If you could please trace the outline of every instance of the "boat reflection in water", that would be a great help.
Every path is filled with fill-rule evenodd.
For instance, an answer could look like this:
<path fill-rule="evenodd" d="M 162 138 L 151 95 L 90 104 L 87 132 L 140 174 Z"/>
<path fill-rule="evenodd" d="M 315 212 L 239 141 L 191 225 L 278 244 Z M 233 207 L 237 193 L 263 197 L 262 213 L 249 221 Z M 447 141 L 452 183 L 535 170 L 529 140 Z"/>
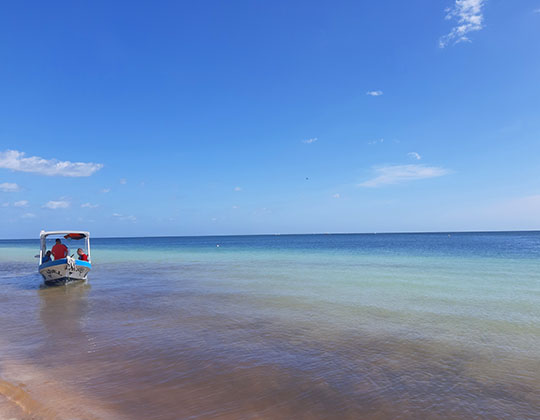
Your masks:
<path fill-rule="evenodd" d="M 59 287 L 43 287 L 38 291 L 41 303 L 39 314 L 42 324 L 47 333 L 40 352 L 42 357 L 56 359 L 60 357 L 65 362 L 75 363 L 81 359 L 81 354 L 87 353 L 90 338 L 86 330 L 88 318 L 88 306 L 87 295 L 91 287 L 87 284 L 78 282 Z"/>

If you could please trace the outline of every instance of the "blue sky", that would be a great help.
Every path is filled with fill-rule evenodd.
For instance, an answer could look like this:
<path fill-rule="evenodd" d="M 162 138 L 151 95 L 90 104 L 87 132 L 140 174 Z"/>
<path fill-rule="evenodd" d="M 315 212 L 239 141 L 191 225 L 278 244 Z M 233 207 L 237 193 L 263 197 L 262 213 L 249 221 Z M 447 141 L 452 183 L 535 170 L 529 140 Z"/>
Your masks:
<path fill-rule="evenodd" d="M 96 236 L 176 235 L 345 232 L 540 229 L 540 0 L 416 0 L 404 2 L 398 0 L 373 2 L 256 1 L 160 2 L 4 2 L 0 7 L 0 238 L 36 237 L 41 229 L 86 229 Z"/>

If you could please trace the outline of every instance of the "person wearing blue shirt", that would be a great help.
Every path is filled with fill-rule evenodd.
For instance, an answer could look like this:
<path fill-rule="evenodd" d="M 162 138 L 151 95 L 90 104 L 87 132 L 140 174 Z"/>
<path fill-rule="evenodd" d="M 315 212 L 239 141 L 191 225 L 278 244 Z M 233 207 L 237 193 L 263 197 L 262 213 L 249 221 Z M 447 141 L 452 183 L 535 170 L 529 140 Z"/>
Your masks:
<path fill-rule="evenodd" d="M 42 264 L 48 262 L 52 261 L 51 256 L 51 252 L 50 250 L 46 252 L 45 256 L 43 256 L 42 260 Z"/>

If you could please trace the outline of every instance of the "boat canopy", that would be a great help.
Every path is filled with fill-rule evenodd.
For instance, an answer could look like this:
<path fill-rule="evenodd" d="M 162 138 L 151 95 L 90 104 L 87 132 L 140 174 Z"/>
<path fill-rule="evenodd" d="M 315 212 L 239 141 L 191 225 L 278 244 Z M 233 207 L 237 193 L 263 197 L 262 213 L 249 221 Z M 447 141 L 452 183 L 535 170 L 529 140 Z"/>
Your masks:
<path fill-rule="evenodd" d="M 77 231 L 71 230 L 69 231 L 41 231 L 40 234 L 40 238 L 45 238 L 52 235 L 59 236 L 64 236 L 65 239 L 80 239 L 85 238 L 90 236 L 89 232 L 83 231 Z"/>
<path fill-rule="evenodd" d="M 82 239 L 86 237 L 84 234 L 76 233 L 71 233 L 64 235 L 64 238 L 67 239 L 71 239 L 78 240 Z"/>

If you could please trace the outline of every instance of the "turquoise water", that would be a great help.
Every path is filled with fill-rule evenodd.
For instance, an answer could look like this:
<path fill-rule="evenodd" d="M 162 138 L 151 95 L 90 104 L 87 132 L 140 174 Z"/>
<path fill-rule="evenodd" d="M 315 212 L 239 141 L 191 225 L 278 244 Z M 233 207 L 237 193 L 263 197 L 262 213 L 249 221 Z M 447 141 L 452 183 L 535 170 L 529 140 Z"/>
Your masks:
<path fill-rule="evenodd" d="M 538 418 L 540 402 L 540 232 L 507 233 L 237 236 L 225 237 L 92 239 L 92 269 L 88 284 L 42 289 L 35 258 L 38 241 L 0 241 L 0 321 L 5 328 L 0 339 L 0 378 L 9 386 L 24 384 L 26 406 L 32 406 L 32 415 L 53 418 L 76 416 L 100 418 L 362 418 L 366 419 L 391 418 L 482 418 L 499 419 Z M 66 389 L 71 398 L 52 398 L 45 384 L 53 382 L 58 389 Z"/>

